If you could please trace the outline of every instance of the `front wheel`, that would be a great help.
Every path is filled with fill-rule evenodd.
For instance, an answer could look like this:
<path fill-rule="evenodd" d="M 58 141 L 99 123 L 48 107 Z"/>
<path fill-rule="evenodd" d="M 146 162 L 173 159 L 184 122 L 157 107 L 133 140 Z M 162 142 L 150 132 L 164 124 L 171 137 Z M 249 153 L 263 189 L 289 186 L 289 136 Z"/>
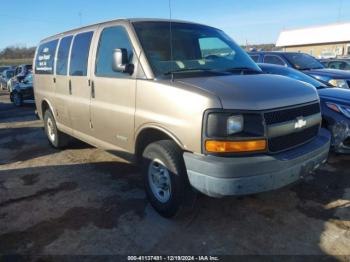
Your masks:
<path fill-rule="evenodd" d="M 23 105 L 23 99 L 20 93 L 16 92 L 15 92 L 12 97 L 13 97 L 12 99 L 15 106 L 20 107 Z"/>
<path fill-rule="evenodd" d="M 44 124 L 45 132 L 51 145 L 55 148 L 61 148 L 66 147 L 69 141 L 69 136 L 63 133 L 57 129 L 57 126 L 55 120 L 51 111 L 50 110 L 46 110 L 44 114 Z"/>
<path fill-rule="evenodd" d="M 181 150 L 174 141 L 166 140 L 162 140 L 148 145 L 144 151 L 143 155 L 142 168 L 147 196 L 152 206 L 163 216 L 169 218 L 175 216 L 178 212 L 181 209 L 191 201 L 195 199 L 195 194 L 192 190 L 189 184 Z"/>

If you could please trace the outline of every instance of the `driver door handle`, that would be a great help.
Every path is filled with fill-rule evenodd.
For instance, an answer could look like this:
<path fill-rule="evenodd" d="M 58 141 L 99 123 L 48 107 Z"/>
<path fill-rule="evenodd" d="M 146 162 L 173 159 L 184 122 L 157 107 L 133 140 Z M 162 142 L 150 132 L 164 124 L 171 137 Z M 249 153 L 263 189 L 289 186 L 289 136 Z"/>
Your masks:
<path fill-rule="evenodd" d="M 91 97 L 94 98 L 95 98 L 95 86 L 94 81 L 91 81 Z"/>
<path fill-rule="evenodd" d="M 72 84 L 70 79 L 69 82 L 69 94 L 72 95 Z"/>

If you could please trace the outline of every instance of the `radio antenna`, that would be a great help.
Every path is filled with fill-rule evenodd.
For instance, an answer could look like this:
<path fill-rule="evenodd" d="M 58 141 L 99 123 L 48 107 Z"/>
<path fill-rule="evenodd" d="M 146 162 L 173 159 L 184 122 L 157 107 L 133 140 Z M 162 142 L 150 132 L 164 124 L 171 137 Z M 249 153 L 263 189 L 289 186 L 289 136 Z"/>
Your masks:
<path fill-rule="evenodd" d="M 172 4 L 171 0 L 168 0 L 169 6 L 169 14 L 170 20 L 169 24 L 170 36 L 169 41 L 170 39 L 170 48 L 171 70 L 172 71 L 171 76 L 171 80 L 173 83 L 174 77 L 174 72 L 173 74 L 174 69 L 173 64 L 174 57 L 173 56 L 173 41 L 172 24 Z"/>

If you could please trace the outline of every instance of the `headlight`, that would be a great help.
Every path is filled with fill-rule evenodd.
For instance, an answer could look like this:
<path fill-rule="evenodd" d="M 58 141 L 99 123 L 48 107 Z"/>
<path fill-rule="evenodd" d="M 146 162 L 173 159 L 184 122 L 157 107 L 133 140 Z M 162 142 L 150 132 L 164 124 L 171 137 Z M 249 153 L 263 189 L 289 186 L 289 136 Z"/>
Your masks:
<path fill-rule="evenodd" d="M 229 135 L 229 136 L 234 134 L 239 133 L 243 131 L 244 121 L 243 117 L 242 115 L 238 115 L 236 116 L 232 116 L 227 119 L 227 135 Z"/>
<path fill-rule="evenodd" d="M 349 85 L 348 85 L 346 80 L 337 79 L 333 79 L 329 81 L 329 85 L 330 84 L 335 87 L 346 89 L 349 89 Z"/>
<path fill-rule="evenodd" d="M 207 136 L 210 137 L 219 137 L 223 138 L 231 136 L 238 133 L 242 132 L 244 128 L 244 117 L 241 115 L 235 115 L 223 113 L 211 113 L 208 115 L 207 128 L 206 126 Z"/>
<path fill-rule="evenodd" d="M 341 104 L 326 102 L 327 107 L 331 109 L 336 112 L 341 113 L 347 117 L 350 118 L 350 106 L 340 105 Z"/>
<path fill-rule="evenodd" d="M 248 113 L 244 114 L 227 112 L 209 112 L 206 117 L 206 124 L 204 130 L 205 131 L 203 139 L 205 152 L 210 153 L 238 153 L 261 152 L 265 152 L 267 149 L 267 141 L 264 135 L 265 130 L 261 114 Z"/>

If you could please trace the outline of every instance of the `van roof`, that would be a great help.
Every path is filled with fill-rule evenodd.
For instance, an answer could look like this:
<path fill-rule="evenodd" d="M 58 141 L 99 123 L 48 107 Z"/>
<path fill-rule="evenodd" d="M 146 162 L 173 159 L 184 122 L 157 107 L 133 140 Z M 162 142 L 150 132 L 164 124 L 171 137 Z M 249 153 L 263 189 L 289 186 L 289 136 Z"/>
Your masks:
<path fill-rule="evenodd" d="M 102 22 L 89 25 L 82 27 L 77 28 L 60 33 L 51 36 L 44 39 L 39 42 L 41 43 L 49 41 L 47 40 L 52 40 L 63 36 L 68 34 L 72 34 L 81 30 L 85 30 L 90 28 L 115 22 L 127 22 L 131 23 L 136 22 L 168 22 L 183 23 L 200 24 L 198 23 L 190 22 L 190 21 L 171 19 L 150 18 L 119 18 L 121 19 L 116 19 Z"/>

